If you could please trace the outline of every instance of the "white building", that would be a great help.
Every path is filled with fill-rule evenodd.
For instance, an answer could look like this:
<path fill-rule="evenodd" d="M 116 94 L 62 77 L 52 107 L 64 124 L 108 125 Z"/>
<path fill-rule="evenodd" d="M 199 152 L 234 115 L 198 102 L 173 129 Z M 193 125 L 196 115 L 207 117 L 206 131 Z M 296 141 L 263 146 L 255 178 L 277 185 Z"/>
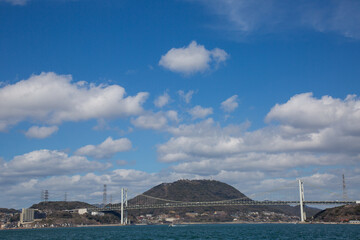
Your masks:
<path fill-rule="evenodd" d="M 104 216 L 104 213 L 102 212 L 91 212 L 91 215 L 96 216 Z"/>
<path fill-rule="evenodd" d="M 350 220 L 349 223 L 352 224 L 360 224 L 360 220 Z"/>
<path fill-rule="evenodd" d="M 35 209 L 25 208 L 24 209 L 23 207 L 22 212 L 20 215 L 20 223 L 22 224 L 28 222 L 33 222 L 34 220 L 34 215 Z"/>
<path fill-rule="evenodd" d="M 81 215 L 88 213 L 87 209 L 85 208 L 81 208 L 83 209 L 78 209 L 78 214 Z"/>

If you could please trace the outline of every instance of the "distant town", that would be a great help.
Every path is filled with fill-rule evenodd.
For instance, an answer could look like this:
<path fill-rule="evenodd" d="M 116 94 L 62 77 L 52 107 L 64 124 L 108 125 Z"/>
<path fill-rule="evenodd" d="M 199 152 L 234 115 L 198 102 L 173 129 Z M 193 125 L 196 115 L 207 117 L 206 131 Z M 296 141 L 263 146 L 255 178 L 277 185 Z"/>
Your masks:
<path fill-rule="evenodd" d="M 71 227 L 77 227 L 93 225 L 97 226 L 102 225 L 120 225 L 120 218 L 116 213 L 90 212 L 85 208 L 69 210 L 54 210 L 53 207 L 65 202 L 48 202 L 49 209 L 43 210 L 28 208 L 23 209 L 20 211 L 11 209 L 6 212 L 2 208 L 0 214 L 0 229 L 38 228 Z M 172 210 L 167 213 L 159 214 L 142 214 L 132 216 L 127 224 L 147 225 L 162 224 L 179 224 L 202 223 L 213 223 L 217 222 L 238 223 L 299 223 L 299 216 L 290 216 L 280 213 L 265 211 L 260 212 L 256 211 L 244 212 L 239 211 L 230 215 L 225 211 L 208 211 L 200 213 L 196 212 L 179 212 Z M 360 224 L 359 220 L 342 219 L 341 223 Z M 73 204 L 69 201 L 69 205 Z M 40 205 L 45 203 L 39 203 Z"/>

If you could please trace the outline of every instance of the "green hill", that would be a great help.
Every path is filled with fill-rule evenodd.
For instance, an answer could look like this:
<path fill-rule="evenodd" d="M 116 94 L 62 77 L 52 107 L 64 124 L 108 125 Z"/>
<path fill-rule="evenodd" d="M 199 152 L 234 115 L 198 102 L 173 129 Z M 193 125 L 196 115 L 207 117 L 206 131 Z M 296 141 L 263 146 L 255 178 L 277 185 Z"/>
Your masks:
<path fill-rule="evenodd" d="M 30 208 L 46 211 L 56 211 L 69 210 L 83 208 L 91 207 L 91 205 L 87 203 L 78 201 L 50 201 L 48 202 L 41 202 L 37 204 L 32 205 Z"/>
<path fill-rule="evenodd" d="M 215 201 L 235 199 L 241 198 L 245 200 L 249 200 L 250 199 L 230 185 L 218 181 L 210 180 L 180 180 L 172 183 L 163 183 L 143 193 L 145 195 L 171 200 L 190 202 L 199 201 L 197 202 L 206 201 Z"/>
<path fill-rule="evenodd" d="M 344 222 L 351 220 L 360 220 L 360 204 L 355 204 L 353 205 L 348 205 L 331 208 L 326 209 L 322 211 L 315 215 L 314 216 L 314 221 L 325 222 Z"/>
<path fill-rule="evenodd" d="M 18 213 L 21 211 L 14 209 L 0 208 L 0 213 L 4 213 L 8 214 L 9 213 Z"/>

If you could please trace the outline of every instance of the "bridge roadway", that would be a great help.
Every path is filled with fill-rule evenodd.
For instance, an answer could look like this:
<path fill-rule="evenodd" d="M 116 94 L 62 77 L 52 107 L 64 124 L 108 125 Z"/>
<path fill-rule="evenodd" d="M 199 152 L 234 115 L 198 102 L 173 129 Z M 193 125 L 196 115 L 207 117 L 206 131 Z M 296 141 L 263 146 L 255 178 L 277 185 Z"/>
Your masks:
<path fill-rule="evenodd" d="M 124 204 L 124 210 L 138 210 L 145 209 L 166 208 L 170 208 L 193 207 L 197 207 L 220 206 L 229 206 L 252 205 L 299 205 L 301 201 L 270 201 L 264 200 L 266 201 L 244 200 L 227 200 L 223 201 L 199 202 L 176 202 L 166 203 L 144 204 L 133 204 L 126 206 Z M 360 203 L 359 201 L 304 201 L 304 205 L 344 205 L 351 204 Z M 98 207 L 88 208 L 89 211 L 102 211 L 100 212 L 109 211 L 121 211 L 121 204 L 110 204 L 103 207 Z"/>

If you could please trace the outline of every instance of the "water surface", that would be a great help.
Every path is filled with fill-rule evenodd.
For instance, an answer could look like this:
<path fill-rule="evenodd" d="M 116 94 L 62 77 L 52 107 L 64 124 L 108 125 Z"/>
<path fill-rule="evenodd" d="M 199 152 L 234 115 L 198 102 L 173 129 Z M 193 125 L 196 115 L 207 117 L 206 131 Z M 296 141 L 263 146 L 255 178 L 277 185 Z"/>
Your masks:
<path fill-rule="evenodd" d="M 118 239 L 131 240 L 135 239 L 150 240 L 160 240 L 164 239 L 169 240 L 192 239 L 202 240 L 203 239 L 289 239 L 293 240 L 298 239 L 318 240 L 333 239 L 345 239 L 360 240 L 360 225 L 351 225 L 337 224 L 333 225 L 327 224 L 207 224 L 205 225 L 178 225 L 174 227 L 169 227 L 165 225 L 145 226 L 128 226 L 106 227 L 59 228 L 47 229 L 30 229 L 8 230 L 0 231 L 0 239 L 100 239 Z"/>

